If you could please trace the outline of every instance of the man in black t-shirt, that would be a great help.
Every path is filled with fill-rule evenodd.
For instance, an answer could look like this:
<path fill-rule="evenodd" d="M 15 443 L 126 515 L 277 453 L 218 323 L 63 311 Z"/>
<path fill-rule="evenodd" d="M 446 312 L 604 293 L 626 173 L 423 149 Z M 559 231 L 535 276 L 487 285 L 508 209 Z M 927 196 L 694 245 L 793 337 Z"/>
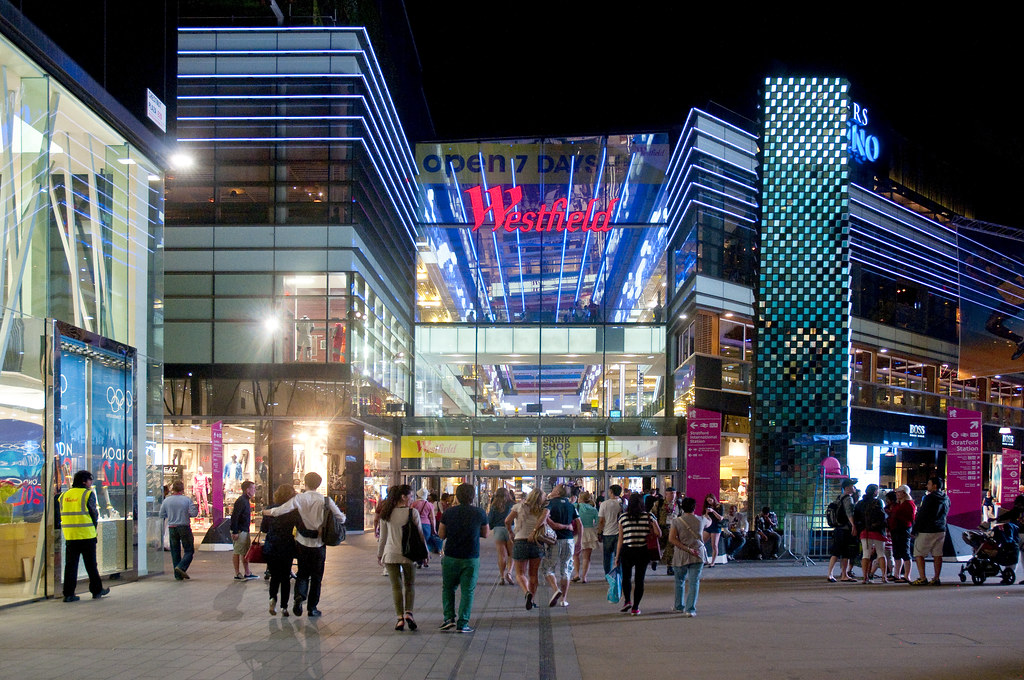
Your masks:
<path fill-rule="evenodd" d="M 475 495 L 475 490 L 472 484 L 462 483 L 456 489 L 457 505 L 445 511 L 439 521 L 438 536 L 445 541 L 442 562 L 442 601 L 444 620 L 439 629 L 447 631 L 453 629 L 460 633 L 471 633 L 475 630 L 468 626 L 479 568 L 480 538 L 488 537 L 489 529 L 486 513 L 479 507 L 472 505 Z M 458 617 L 457 621 L 455 614 L 455 591 L 457 585 L 461 590 Z"/>

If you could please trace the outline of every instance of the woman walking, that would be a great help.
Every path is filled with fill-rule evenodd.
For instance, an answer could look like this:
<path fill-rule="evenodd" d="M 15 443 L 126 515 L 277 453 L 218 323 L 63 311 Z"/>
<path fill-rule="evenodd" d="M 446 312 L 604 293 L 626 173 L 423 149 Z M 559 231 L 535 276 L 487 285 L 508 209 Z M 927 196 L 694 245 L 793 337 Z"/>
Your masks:
<path fill-rule="evenodd" d="M 719 545 L 721 537 L 723 516 L 722 513 L 722 507 L 713 494 L 709 493 L 704 500 L 703 513 L 705 526 L 703 532 L 703 539 L 705 543 L 711 542 L 711 557 L 708 563 L 708 567 L 714 567 L 716 563 L 719 551 Z"/>
<path fill-rule="evenodd" d="M 578 543 L 578 559 L 574 561 L 574 574 L 572 580 L 588 584 L 588 575 L 592 551 L 598 546 L 597 530 L 598 512 L 593 499 L 593 495 L 585 490 L 580 493 L 576 507 L 579 514 L 583 530 L 582 536 Z"/>
<path fill-rule="evenodd" d="M 424 487 L 416 492 L 417 500 L 412 502 L 410 507 L 418 512 L 422 531 L 424 535 L 428 551 L 440 555 L 443 544 L 441 540 L 437 535 L 437 523 L 440 516 L 435 514 L 434 505 L 428 501 L 428 491 Z M 424 568 L 429 566 L 429 558 L 417 565 Z"/>
<path fill-rule="evenodd" d="M 517 581 L 525 593 L 526 609 L 536 608 L 534 601 L 539 583 L 539 569 L 543 551 L 535 538 L 535 533 L 547 521 L 548 511 L 544 506 L 546 501 L 540 487 L 532 489 L 524 502 L 514 505 L 505 520 L 505 527 L 513 537 L 513 557 Z"/>
<path fill-rule="evenodd" d="M 641 614 L 640 605 L 644 592 L 644 580 L 649 560 L 649 553 L 647 547 L 647 536 L 652 533 L 660 538 L 661 532 L 656 517 L 644 510 L 642 495 L 634 492 L 629 499 L 626 511 L 619 518 L 619 531 L 615 561 L 615 566 L 622 566 L 622 590 L 625 600 L 621 612 L 637 616 Z"/>
<path fill-rule="evenodd" d="M 408 484 L 390 487 L 386 500 L 381 504 L 380 523 L 381 535 L 378 547 L 378 562 L 384 566 L 390 579 L 397 621 L 395 631 L 402 631 L 407 624 L 412 632 L 418 628 L 413 615 L 414 599 L 415 571 L 412 561 L 402 554 L 402 540 L 403 528 L 408 524 L 417 531 L 423 532 L 417 517 L 413 515 L 413 522 L 409 522 L 410 514 L 417 512 L 408 506 L 413 489 Z"/>
<path fill-rule="evenodd" d="M 275 517 L 263 515 L 260 529 L 265 535 L 263 550 L 270 576 L 269 583 L 269 614 L 276 615 L 276 606 L 280 604 L 282 617 L 289 617 L 288 603 L 290 594 L 291 569 L 296 553 L 293 531 L 301 522 L 298 510 L 293 510 L 283 515 Z M 297 494 L 291 484 L 282 484 L 275 490 L 272 507 L 279 506 L 287 502 Z"/>
<path fill-rule="evenodd" d="M 675 548 L 672 562 L 675 579 L 674 611 L 682 611 L 685 617 L 691 618 L 696 616 L 696 604 L 699 592 L 699 584 L 706 556 L 706 551 L 701 535 L 702 519 L 694 514 L 696 500 L 687 496 L 681 503 L 682 514 L 671 521 L 668 541 Z"/>
<path fill-rule="evenodd" d="M 505 525 L 505 521 L 511 510 L 511 505 L 508 498 L 508 494 L 505 488 L 498 488 L 492 498 L 488 510 L 488 524 L 493 533 L 497 551 L 497 558 L 499 569 L 499 585 L 514 584 L 512 573 L 513 567 L 512 557 L 513 551 L 513 544 L 510 534 Z"/>

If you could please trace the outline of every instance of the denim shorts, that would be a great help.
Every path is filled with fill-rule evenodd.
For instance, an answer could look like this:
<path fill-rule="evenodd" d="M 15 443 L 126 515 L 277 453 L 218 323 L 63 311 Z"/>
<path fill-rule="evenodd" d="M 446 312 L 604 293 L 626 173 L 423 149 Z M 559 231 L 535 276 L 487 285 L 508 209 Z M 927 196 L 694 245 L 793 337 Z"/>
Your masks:
<path fill-rule="evenodd" d="M 538 543 L 530 541 L 526 539 L 515 539 L 513 547 L 513 559 L 518 560 L 540 559 L 543 555 L 541 547 Z"/>

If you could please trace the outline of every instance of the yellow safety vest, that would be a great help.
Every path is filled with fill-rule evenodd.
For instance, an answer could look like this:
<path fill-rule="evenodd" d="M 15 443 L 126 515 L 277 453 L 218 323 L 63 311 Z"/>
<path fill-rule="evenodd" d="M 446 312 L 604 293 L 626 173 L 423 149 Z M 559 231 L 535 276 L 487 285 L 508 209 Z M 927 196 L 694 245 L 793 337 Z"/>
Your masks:
<path fill-rule="evenodd" d="M 93 489 L 73 487 L 63 493 L 60 498 L 61 526 L 65 540 L 76 540 L 97 538 L 97 532 L 88 509 L 89 494 L 93 493 Z"/>

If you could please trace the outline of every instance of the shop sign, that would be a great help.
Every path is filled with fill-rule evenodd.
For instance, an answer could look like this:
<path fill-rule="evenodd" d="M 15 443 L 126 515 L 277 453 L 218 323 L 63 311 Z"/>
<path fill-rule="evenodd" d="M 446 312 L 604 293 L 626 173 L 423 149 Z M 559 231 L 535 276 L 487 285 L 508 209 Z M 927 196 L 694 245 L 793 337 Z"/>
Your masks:
<path fill-rule="evenodd" d="M 982 412 L 954 408 L 948 410 L 947 433 L 947 491 L 950 501 L 949 522 L 957 526 L 971 528 L 975 527 L 981 519 L 982 489 Z"/>
<path fill-rule="evenodd" d="M 721 413 L 695 408 L 688 410 L 686 425 L 686 477 L 685 494 L 700 501 L 709 494 L 714 494 L 717 499 L 720 490 L 721 456 Z"/>
<path fill-rule="evenodd" d="M 470 459 L 472 455 L 472 441 L 470 437 L 407 437 L 402 438 L 401 446 L 402 458 L 439 459 L 449 458 L 456 459 Z"/>
<path fill-rule="evenodd" d="M 223 518 L 224 495 L 223 432 L 223 421 L 217 421 L 211 425 L 211 450 L 212 454 L 211 469 L 212 484 L 211 502 L 213 510 L 213 520 L 214 524 Z"/>
<path fill-rule="evenodd" d="M 155 123 L 162 132 L 166 132 L 166 105 L 150 90 L 146 89 L 147 101 L 147 117 Z"/>
<path fill-rule="evenodd" d="M 853 109 L 851 118 L 848 122 L 848 131 L 850 154 L 856 162 L 876 162 L 880 155 L 880 142 L 876 135 L 871 134 L 865 129 L 869 123 L 869 109 L 855 102 L 852 105 Z"/>
<path fill-rule="evenodd" d="M 477 231 L 483 224 L 489 212 L 493 222 L 492 233 L 503 229 L 507 232 L 520 231 L 526 233 L 593 231 L 606 232 L 611 230 L 611 215 L 618 198 L 610 199 L 606 211 L 595 210 L 598 199 L 592 199 L 585 210 L 567 211 L 567 199 L 561 198 L 556 200 L 550 210 L 545 202 L 535 211 L 519 211 L 514 209 L 523 199 L 523 188 L 518 185 L 504 191 L 499 185 L 485 190 L 480 185 L 464 191 L 469 197 L 474 223 L 471 231 Z M 485 205 L 484 193 L 489 197 Z"/>
<path fill-rule="evenodd" d="M 1008 509 L 1020 493 L 1021 473 L 1021 450 L 1003 449 L 1002 458 L 1000 486 L 1000 505 Z"/>
<path fill-rule="evenodd" d="M 924 438 L 926 435 L 926 426 L 922 424 L 909 424 L 909 433 L 910 437 L 919 438 Z"/>
<path fill-rule="evenodd" d="M 1011 432 L 1010 434 L 1001 434 L 1002 447 L 1012 447 L 1015 443 L 1014 436 Z"/>

